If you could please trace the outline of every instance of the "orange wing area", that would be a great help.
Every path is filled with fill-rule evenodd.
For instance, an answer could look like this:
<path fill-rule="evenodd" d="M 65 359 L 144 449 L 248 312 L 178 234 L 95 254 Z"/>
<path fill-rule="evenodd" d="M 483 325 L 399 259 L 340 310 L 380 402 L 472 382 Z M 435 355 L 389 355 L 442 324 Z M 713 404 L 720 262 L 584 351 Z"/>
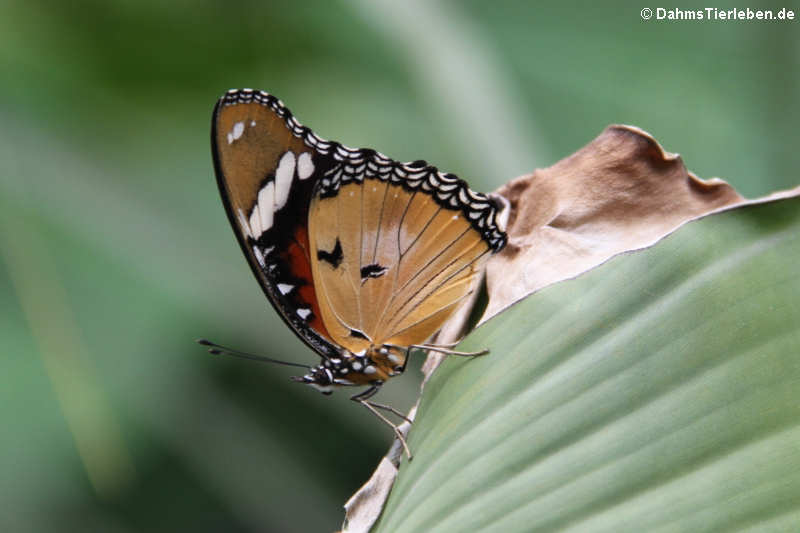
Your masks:
<path fill-rule="evenodd" d="M 438 330 L 472 291 L 490 251 L 486 242 L 459 210 L 440 207 L 430 195 L 420 190 L 412 191 L 400 185 L 372 178 L 344 185 L 332 196 L 313 196 L 309 212 L 309 243 L 311 247 L 311 266 L 319 300 L 321 316 L 327 330 L 335 342 L 355 352 L 373 345 L 392 344 L 405 347 L 423 342 Z"/>
<path fill-rule="evenodd" d="M 220 106 L 215 114 L 214 152 L 219 170 L 223 172 L 225 192 L 235 214 L 241 209 L 246 215 L 255 204 L 262 183 L 269 173 L 274 171 L 282 155 L 288 150 L 292 150 L 296 155 L 310 150 L 300 138 L 293 136 L 286 126 L 283 118 L 277 116 L 269 107 L 257 102 Z"/>

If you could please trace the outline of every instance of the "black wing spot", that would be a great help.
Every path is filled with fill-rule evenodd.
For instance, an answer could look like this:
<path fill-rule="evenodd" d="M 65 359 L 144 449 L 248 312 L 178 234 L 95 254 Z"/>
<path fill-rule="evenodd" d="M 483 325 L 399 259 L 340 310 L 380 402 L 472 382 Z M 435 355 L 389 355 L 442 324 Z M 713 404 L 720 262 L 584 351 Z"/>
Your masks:
<path fill-rule="evenodd" d="M 361 274 L 362 282 L 367 280 L 369 278 L 377 278 L 385 274 L 388 268 L 376 263 L 368 265 L 362 267 L 360 271 Z"/>
<path fill-rule="evenodd" d="M 370 340 L 368 338 L 362 331 L 354 329 L 351 328 L 350 332 L 350 336 L 353 337 L 362 339 L 366 340 Z"/>
<path fill-rule="evenodd" d="M 343 253 L 340 241 L 337 236 L 337 238 L 335 246 L 331 252 L 328 252 L 324 250 L 317 250 L 317 259 L 321 261 L 325 261 L 332 265 L 335 270 L 341 263 L 343 259 Z"/>

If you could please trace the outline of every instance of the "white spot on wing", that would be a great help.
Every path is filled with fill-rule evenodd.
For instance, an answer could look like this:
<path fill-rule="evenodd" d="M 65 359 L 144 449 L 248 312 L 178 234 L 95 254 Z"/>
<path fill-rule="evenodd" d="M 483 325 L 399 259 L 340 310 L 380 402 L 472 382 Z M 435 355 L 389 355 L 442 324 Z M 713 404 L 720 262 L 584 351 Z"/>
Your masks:
<path fill-rule="evenodd" d="M 268 230 L 272 227 L 273 221 L 273 208 L 275 184 L 274 182 L 270 182 L 259 191 L 257 204 L 261 222 L 261 231 L 259 234 Z"/>
<path fill-rule="evenodd" d="M 239 139 L 242 135 L 244 131 L 244 121 L 240 121 L 235 123 L 230 133 L 227 134 L 227 139 L 229 144 L 232 144 L 234 141 Z"/>
<path fill-rule="evenodd" d="M 278 290 L 284 295 L 290 292 L 294 287 L 294 286 L 290 284 L 278 283 L 277 286 Z"/>
<path fill-rule="evenodd" d="M 311 176 L 314 171 L 314 167 L 311 156 L 309 152 L 304 152 L 298 157 L 297 164 L 297 168 L 299 179 L 304 180 Z"/>
<path fill-rule="evenodd" d="M 301 317 L 305 321 L 311 313 L 311 310 L 306 308 L 301 308 L 296 311 L 297 315 Z"/>
<path fill-rule="evenodd" d="M 265 268 L 265 263 L 264 256 L 258 246 L 253 246 L 253 251 L 256 258 L 259 264 L 262 268 Z"/>
<path fill-rule="evenodd" d="M 249 224 L 241 208 L 239 208 L 237 212 L 240 225 L 245 235 L 249 237 L 253 237 Z"/>
<path fill-rule="evenodd" d="M 258 239 L 262 233 L 260 214 L 257 204 L 254 208 L 249 220 L 249 224 L 252 236 L 254 239 Z"/>
<path fill-rule="evenodd" d="M 286 204 L 293 179 L 294 172 L 296 161 L 294 153 L 288 150 L 281 158 L 276 169 L 275 186 L 274 210 L 279 210 Z"/>

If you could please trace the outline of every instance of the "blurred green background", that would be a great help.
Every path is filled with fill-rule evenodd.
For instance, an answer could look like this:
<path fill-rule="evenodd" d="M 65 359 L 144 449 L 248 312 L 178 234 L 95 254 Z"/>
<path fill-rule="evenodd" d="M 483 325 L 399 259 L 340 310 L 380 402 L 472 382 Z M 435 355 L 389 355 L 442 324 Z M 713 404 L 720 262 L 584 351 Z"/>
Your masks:
<path fill-rule="evenodd" d="M 646 129 L 701 177 L 723 176 L 749 197 L 797 185 L 800 76 L 800 22 L 691 22 L 643 21 L 638 13 L 647 3 L 359 1 L 273 2 L 102 1 L 77 3 L 5 0 L 0 6 L 0 330 L 2 337 L 0 392 L 0 531 L 334 531 L 342 521 L 341 504 L 366 480 L 390 441 L 390 431 L 340 393 L 329 399 L 287 380 L 292 370 L 212 357 L 192 341 L 199 337 L 305 363 L 317 358 L 287 329 L 265 300 L 236 244 L 219 200 L 209 154 L 210 113 L 217 96 L 231 87 L 253 87 L 273 92 L 320 135 L 353 146 L 371 146 L 399 160 L 426 159 L 469 180 L 475 189 L 490 191 L 515 176 L 552 163 L 580 148 L 610 123 L 630 123 Z M 411 404 L 420 379 L 416 368 L 386 387 L 381 399 L 405 407 Z M 800 9 L 797 1 L 735 7 Z"/>

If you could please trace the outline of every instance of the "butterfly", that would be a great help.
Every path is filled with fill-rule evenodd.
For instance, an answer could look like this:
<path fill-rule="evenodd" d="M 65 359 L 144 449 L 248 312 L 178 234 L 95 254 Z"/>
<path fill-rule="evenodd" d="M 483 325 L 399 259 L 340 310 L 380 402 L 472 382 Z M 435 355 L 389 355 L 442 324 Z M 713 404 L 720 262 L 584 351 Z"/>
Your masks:
<path fill-rule="evenodd" d="M 401 432 L 379 410 L 406 417 L 392 407 L 369 400 L 389 378 L 404 372 L 411 348 L 420 348 L 464 355 L 441 346 L 425 344 L 475 289 L 488 258 L 502 249 L 507 241 L 501 218 L 504 200 L 472 191 L 465 182 L 422 161 L 399 163 L 372 149 L 354 149 L 321 138 L 299 123 L 279 99 L 260 90 L 230 90 L 218 100 L 213 112 L 211 140 L 215 172 L 224 207 L 240 245 L 265 294 L 285 323 L 322 358 L 319 365 L 307 366 L 240 352 L 201 339 L 214 352 L 305 368 L 308 372 L 292 379 L 329 394 L 337 387 L 367 387 L 352 397 L 392 427 L 411 459 L 411 454 Z"/>

